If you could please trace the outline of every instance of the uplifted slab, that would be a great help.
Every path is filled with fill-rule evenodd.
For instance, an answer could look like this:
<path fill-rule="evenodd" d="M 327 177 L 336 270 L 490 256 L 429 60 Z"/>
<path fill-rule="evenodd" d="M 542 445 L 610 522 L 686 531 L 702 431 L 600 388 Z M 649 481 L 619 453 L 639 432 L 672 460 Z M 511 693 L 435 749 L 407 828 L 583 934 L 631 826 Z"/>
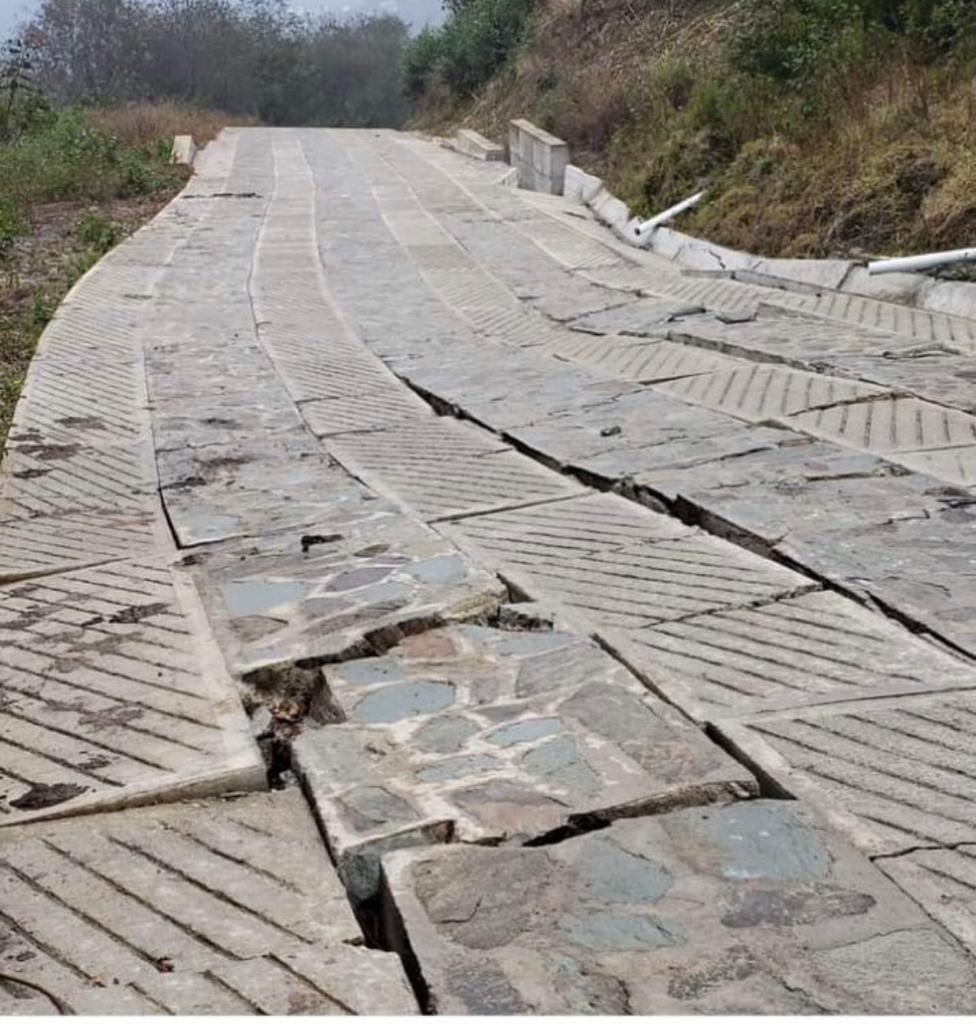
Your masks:
<path fill-rule="evenodd" d="M 252 789 L 264 785 L 264 766 L 231 683 L 225 675 L 189 585 L 163 563 L 121 561 L 0 587 L 0 676 L 4 695 L 0 711 L 0 772 L 3 782 L 0 822 L 66 814 L 233 789 Z"/>
<path fill-rule="evenodd" d="M 383 858 L 384 886 L 398 940 L 415 956 L 434 1011 L 447 1014 L 635 1014 L 964 1013 L 976 1010 L 976 966 L 876 869 L 801 806 L 790 802 L 756 801 L 617 822 L 608 829 L 539 849 L 494 849 L 459 846 L 396 852 Z"/>
<path fill-rule="evenodd" d="M 865 452 L 855 452 L 829 443 L 791 436 L 775 447 L 744 453 L 735 459 L 720 459 L 687 467 L 666 466 L 634 472 L 634 484 L 698 514 L 713 532 L 756 538 L 772 546 L 791 539 L 814 536 L 825 530 L 860 528 L 913 518 L 925 518 L 972 498 L 963 491 L 931 477 L 910 473 L 904 468 Z"/>
<path fill-rule="evenodd" d="M 795 797 L 819 806 L 867 853 L 888 855 L 917 847 L 976 842 L 976 807 L 972 799 L 972 780 L 976 772 L 976 750 L 971 740 L 976 722 L 976 695 L 969 690 L 946 693 L 837 704 L 755 716 L 751 720 L 719 723 L 719 731 L 754 765 Z"/>
<path fill-rule="evenodd" d="M 576 544 L 555 548 L 544 539 L 530 538 L 513 547 L 506 541 L 506 513 L 451 524 L 441 528 L 483 564 L 491 565 L 527 596 L 559 606 L 569 621 L 589 630 L 608 627 L 640 628 L 709 611 L 760 604 L 818 589 L 815 583 L 775 563 L 700 532 L 669 538 L 666 534 L 652 543 L 636 543 L 605 550 L 579 551 L 586 545 L 585 526 L 576 531 Z M 645 510 L 649 536 L 660 523 L 667 530 L 674 521 Z M 670 529 L 685 530 L 681 524 Z"/>
<path fill-rule="evenodd" d="M 834 406 L 791 416 L 787 422 L 791 429 L 799 430 L 852 447 L 879 453 L 892 453 L 926 451 L 976 444 L 976 417 L 960 411 L 909 397 L 900 397 Z"/>
<path fill-rule="evenodd" d="M 330 716 L 344 723 L 306 731 L 294 744 L 295 761 L 326 831 L 341 873 L 355 898 L 367 898 L 375 893 L 379 854 L 389 848 L 440 841 L 489 842 L 534 840 L 573 827 L 677 806 L 726 800 L 757 792 L 752 776 L 594 644 L 571 634 L 516 632 L 473 626 L 454 626 L 406 639 L 382 657 L 344 663 L 324 669 Z"/>
<path fill-rule="evenodd" d="M 665 340 L 654 341 L 614 336 L 603 336 L 591 338 L 584 336 L 581 344 L 544 346 L 549 353 L 583 364 L 601 375 L 614 379 L 650 384 L 696 376 L 739 365 L 737 361 L 715 352 Z"/>
<path fill-rule="evenodd" d="M 302 530 L 229 543 L 190 556 L 208 615 L 231 671 L 246 676 L 299 663 L 311 666 L 373 652 L 422 627 L 490 615 L 505 594 L 499 580 L 476 568 L 449 541 L 380 501 L 360 496 L 347 509 L 338 505 L 332 517 L 313 523 Z"/>
<path fill-rule="evenodd" d="M 419 425 L 402 425 L 386 431 L 333 438 L 328 447 L 348 470 L 386 496 L 398 501 L 429 521 L 463 516 L 581 493 L 581 486 L 541 466 L 486 432 L 449 419 L 440 419 Z"/>
<path fill-rule="evenodd" d="M 842 402 L 851 402 L 871 396 L 883 394 L 882 389 L 854 381 L 806 372 L 774 364 L 746 363 L 738 366 L 716 370 L 712 373 L 683 378 L 655 385 L 656 389 L 691 403 L 739 417 L 752 422 L 761 422 Z"/>
<path fill-rule="evenodd" d="M 736 717 L 778 708 L 795 708 L 841 701 L 939 690 L 976 689 L 976 669 L 917 637 L 885 617 L 838 595 L 820 592 L 752 608 L 730 609 L 639 630 L 606 631 L 605 640 L 673 703 L 702 721 Z"/>
<path fill-rule="evenodd" d="M 362 937 L 311 817 L 297 791 L 86 817 L 70 822 L 7 830 L 0 835 L 0 968 L 4 975 L 0 1006 L 4 1013 L 77 1014 L 413 1014 L 418 1010 L 396 955 L 361 949 Z"/>

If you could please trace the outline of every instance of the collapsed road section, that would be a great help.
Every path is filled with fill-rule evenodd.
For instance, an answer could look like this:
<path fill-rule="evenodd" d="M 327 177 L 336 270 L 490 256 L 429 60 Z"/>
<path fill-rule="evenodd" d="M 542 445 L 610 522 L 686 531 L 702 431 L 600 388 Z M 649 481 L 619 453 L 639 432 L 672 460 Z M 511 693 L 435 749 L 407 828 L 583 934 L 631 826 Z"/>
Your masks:
<path fill-rule="evenodd" d="M 971 466 L 976 420 L 962 400 L 976 326 L 962 318 L 893 316 L 886 306 L 691 275 L 661 257 L 622 247 L 573 200 L 505 186 L 502 169 L 412 136 L 366 131 L 232 129 L 204 150 L 187 191 L 76 285 L 44 335 L 17 412 L 0 482 L 0 930 L 0 1006 L 6 1013 L 494 1013 L 973 1012 L 976 1008 L 976 755 L 970 739 L 976 714 Z M 941 348 L 916 379 L 907 370 L 922 344 Z"/>

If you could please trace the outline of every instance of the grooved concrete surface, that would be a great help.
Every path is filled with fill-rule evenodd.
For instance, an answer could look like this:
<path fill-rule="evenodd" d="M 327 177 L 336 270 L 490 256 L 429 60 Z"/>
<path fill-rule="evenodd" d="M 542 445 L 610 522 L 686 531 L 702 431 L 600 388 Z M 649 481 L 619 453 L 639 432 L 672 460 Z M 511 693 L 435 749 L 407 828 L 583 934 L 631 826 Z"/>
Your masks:
<path fill-rule="evenodd" d="M 184 194 L 78 283 L 44 333 L 15 417 L 0 478 L 0 1002 L 4 1013 L 515 1013 L 976 1012 L 976 533 L 976 321 L 833 292 L 790 291 L 721 274 L 689 275 L 662 257 L 624 247 L 571 200 L 501 185 L 504 169 L 418 137 L 383 131 L 229 129 L 204 150 Z"/>

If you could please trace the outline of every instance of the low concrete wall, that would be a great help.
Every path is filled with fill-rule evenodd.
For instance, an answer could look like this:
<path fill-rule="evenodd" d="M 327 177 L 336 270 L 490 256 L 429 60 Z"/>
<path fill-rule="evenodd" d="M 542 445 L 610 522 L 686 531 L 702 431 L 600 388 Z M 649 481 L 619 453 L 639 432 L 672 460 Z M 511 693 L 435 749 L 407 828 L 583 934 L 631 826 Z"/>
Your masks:
<path fill-rule="evenodd" d="M 565 195 L 573 197 L 592 210 L 600 222 L 611 228 L 616 236 L 634 246 L 645 248 L 673 261 L 690 271 L 723 274 L 745 282 L 803 292 L 835 291 L 893 302 L 929 311 L 976 320 L 976 283 L 943 281 L 925 275 L 900 273 L 871 276 L 864 267 L 850 260 L 769 259 L 727 248 L 664 226 L 641 238 L 637 231 L 640 221 L 631 217 L 628 207 L 607 189 L 601 179 L 569 164 L 565 169 Z"/>
<path fill-rule="evenodd" d="M 555 195 L 562 195 L 564 191 L 565 175 L 569 160 L 569 148 L 565 142 L 540 129 L 527 120 L 518 119 L 510 122 L 509 131 L 509 162 L 518 171 L 518 185 L 523 188 Z"/>
<path fill-rule="evenodd" d="M 468 129 L 459 129 L 453 141 L 453 146 L 458 152 L 473 158 L 488 161 L 505 161 L 506 155 L 504 146 L 493 142 L 474 130 Z"/>
<path fill-rule="evenodd" d="M 190 166 L 192 167 L 196 157 L 197 149 L 194 141 L 191 135 L 179 135 L 175 137 L 171 154 L 171 162 L 175 164 Z"/>

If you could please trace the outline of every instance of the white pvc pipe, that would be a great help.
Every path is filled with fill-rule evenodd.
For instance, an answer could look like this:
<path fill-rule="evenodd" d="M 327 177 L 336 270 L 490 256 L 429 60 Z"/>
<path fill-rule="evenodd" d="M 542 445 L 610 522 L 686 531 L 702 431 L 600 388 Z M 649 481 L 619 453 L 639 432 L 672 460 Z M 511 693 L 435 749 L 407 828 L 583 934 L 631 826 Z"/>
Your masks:
<path fill-rule="evenodd" d="M 702 191 L 688 198 L 637 226 L 636 232 L 639 237 L 653 232 L 656 228 L 670 221 L 680 214 L 696 205 L 704 196 L 706 192 Z"/>
<path fill-rule="evenodd" d="M 874 275 L 901 271 L 906 272 L 921 271 L 945 265 L 976 260 L 976 248 L 966 249 L 933 253 L 915 256 L 888 259 L 873 261 L 868 264 L 868 273 Z"/>

